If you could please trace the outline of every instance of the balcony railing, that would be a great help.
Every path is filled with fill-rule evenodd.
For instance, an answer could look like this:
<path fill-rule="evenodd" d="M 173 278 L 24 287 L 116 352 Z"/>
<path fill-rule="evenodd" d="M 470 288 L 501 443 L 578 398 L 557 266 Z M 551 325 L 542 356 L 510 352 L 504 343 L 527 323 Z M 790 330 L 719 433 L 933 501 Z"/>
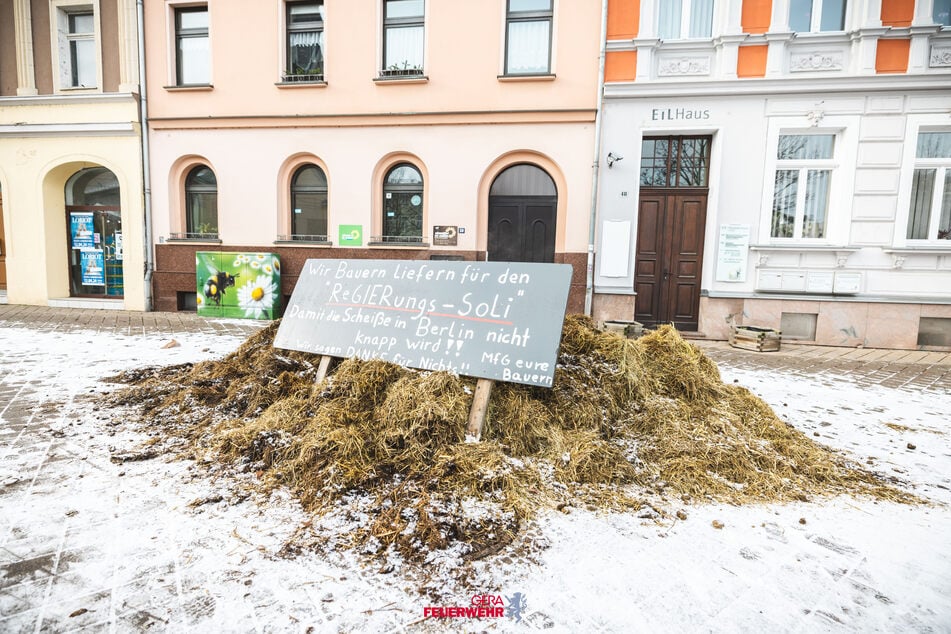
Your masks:
<path fill-rule="evenodd" d="M 169 240 L 219 240 L 219 236 L 218 232 L 183 232 L 179 233 L 169 233 Z"/>
<path fill-rule="evenodd" d="M 388 244 L 406 246 L 427 246 L 422 236 L 392 236 L 383 235 L 379 236 L 370 236 L 370 244 Z"/>
<path fill-rule="evenodd" d="M 329 242 L 328 235 L 310 234 L 292 234 L 288 235 L 277 235 L 277 242 L 307 242 L 324 243 Z"/>

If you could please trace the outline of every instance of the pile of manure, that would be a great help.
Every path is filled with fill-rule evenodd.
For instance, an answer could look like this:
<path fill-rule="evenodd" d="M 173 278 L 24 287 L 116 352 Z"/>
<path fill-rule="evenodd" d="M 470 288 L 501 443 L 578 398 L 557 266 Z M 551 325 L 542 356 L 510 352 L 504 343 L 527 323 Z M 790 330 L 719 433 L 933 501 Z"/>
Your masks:
<path fill-rule="evenodd" d="M 851 493 L 907 503 L 915 499 L 780 420 L 767 405 L 744 388 L 722 383 L 716 364 L 667 325 L 634 340 L 598 330 L 589 318 L 571 315 L 565 320 L 553 389 L 499 382 L 493 390 L 481 442 L 473 442 L 464 435 L 475 381 L 443 372 L 416 371 L 378 360 L 345 359 L 336 364 L 322 383 L 314 383 L 319 356 L 272 348 L 277 322 L 263 329 L 222 360 L 134 371 L 113 378 L 132 385 L 113 394 L 113 402 L 137 407 L 144 422 L 170 437 L 188 457 L 219 460 L 257 474 L 263 487 L 288 486 L 305 507 L 321 516 L 337 514 L 353 531 L 327 539 L 367 554 L 423 561 L 448 548 L 470 560 L 494 553 L 514 539 L 523 523 L 541 508 L 583 504 L 608 509 L 637 508 L 645 498 L 739 503 L 785 501 Z"/>

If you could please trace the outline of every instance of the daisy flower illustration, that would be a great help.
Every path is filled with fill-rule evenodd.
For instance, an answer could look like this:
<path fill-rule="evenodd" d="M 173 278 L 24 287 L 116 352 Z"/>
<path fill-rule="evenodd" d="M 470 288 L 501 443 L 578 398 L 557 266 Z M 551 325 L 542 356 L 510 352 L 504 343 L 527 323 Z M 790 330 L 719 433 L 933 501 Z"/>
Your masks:
<path fill-rule="evenodd" d="M 276 285 L 268 275 L 260 275 L 237 290 L 239 307 L 245 310 L 245 317 L 259 318 L 273 308 L 274 295 L 276 291 Z"/>
<path fill-rule="evenodd" d="M 273 270 L 279 273 L 280 273 L 280 262 L 279 260 L 276 256 L 273 260 L 272 264 L 273 266 Z"/>
<path fill-rule="evenodd" d="M 247 264 L 250 260 L 246 254 L 238 254 L 235 259 L 233 266 L 238 267 L 242 265 Z"/>

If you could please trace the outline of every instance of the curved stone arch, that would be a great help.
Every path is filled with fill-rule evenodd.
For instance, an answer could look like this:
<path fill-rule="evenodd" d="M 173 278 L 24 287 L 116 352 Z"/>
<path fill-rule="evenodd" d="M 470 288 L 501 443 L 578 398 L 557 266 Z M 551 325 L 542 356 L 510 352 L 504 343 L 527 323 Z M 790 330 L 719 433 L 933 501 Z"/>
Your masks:
<path fill-rule="evenodd" d="M 520 164 L 529 164 L 544 170 L 554 182 L 557 196 L 555 252 L 560 253 L 565 251 L 565 230 L 567 211 L 567 182 L 561 169 L 555 161 L 546 155 L 532 150 L 514 150 L 498 157 L 486 168 L 478 184 L 477 205 L 477 224 L 478 228 L 477 251 L 487 252 L 489 192 L 494 181 L 501 173 L 510 167 Z"/>
<path fill-rule="evenodd" d="M 377 236 L 382 235 L 383 221 L 383 198 L 382 194 L 384 178 L 391 168 L 401 163 L 409 163 L 419 170 L 423 180 L 423 208 L 422 217 L 423 237 L 425 242 L 427 234 L 430 191 L 430 180 L 428 170 L 423 160 L 415 154 L 403 151 L 396 151 L 387 154 L 378 161 L 373 170 L 371 178 L 371 211 L 370 236 Z"/>
<path fill-rule="evenodd" d="M 291 200 L 290 193 L 291 179 L 298 168 L 307 164 L 314 164 L 323 171 L 327 180 L 328 196 L 328 210 L 327 225 L 328 239 L 330 239 L 331 215 L 332 211 L 329 204 L 331 197 L 330 193 L 332 189 L 331 175 L 327 165 L 322 159 L 310 152 L 298 152 L 288 157 L 279 168 L 277 175 L 277 221 L 276 226 L 278 235 L 291 235 Z"/>
<path fill-rule="evenodd" d="M 42 246 L 44 255 L 47 298 L 66 297 L 70 296 L 69 279 L 69 262 L 67 245 L 68 231 L 66 220 L 65 187 L 68 180 L 77 172 L 84 169 L 101 167 L 110 171 L 118 181 L 120 193 L 120 211 L 124 225 L 132 226 L 136 219 L 128 217 L 128 210 L 134 206 L 129 198 L 132 192 L 124 170 L 112 161 L 104 157 L 85 154 L 73 154 L 60 156 L 44 165 L 39 172 L 39 184 L 43 202 L 43 229 Z"/>
<path fill-rule="evenodd" d="M 189 172 L 198 165 L 202 165 L 212 170 L 218 182 L 220 192 L 220 181 L 219 174 L 213 163 L 207 157 L 197 154 L 192 154 L 179 157 L 170 166 L 168 172 L 168 204 L 170 233 L 185 233 L 187 225 L 185 214 L 185 180 Z"/>

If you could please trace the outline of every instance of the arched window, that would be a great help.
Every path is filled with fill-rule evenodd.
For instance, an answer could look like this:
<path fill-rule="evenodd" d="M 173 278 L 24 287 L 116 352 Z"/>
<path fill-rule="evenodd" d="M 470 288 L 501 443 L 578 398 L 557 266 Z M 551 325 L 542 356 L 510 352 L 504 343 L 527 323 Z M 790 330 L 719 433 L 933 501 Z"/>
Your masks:
<path fill-rule="evenodd" d="M 73 206 L 102 206 L 119 208 L 120 204 L 119 189 L 119 183 L 114 173 L 103 167 L 82 169 L 68 179 L 65 189 L 66 205 Z"/>
<path fill-rule="evenodd" d="M 557 192 L 554 182 L 549 174 L 537 166 L 529 164 L 517 164 L 506 169 L 493 181 L 490 191 L 490 196 L 556 196 Z"/>
<path fill-rule="evenodd" d="M 206 166 L 200 165 L 193 168 L 188 174 L 185 181 L 186 231 L 188 238 L 203 238 L 218 239 L 217 186 L 217 182 L 214 172 Z"/>
<path fill-rule="evenodd" d="M 424 187 L 422 175 L 416 167 L 407 163 L 401 163 L 390 169 L 384 180 L 383 191 L 383 241 L 398 242 L 421 242 L 423 235 L 423 199 Z"/>
<path fill-rule="evenodd" d="M 291 180 L 291 227 L 292 239 L 298 240 L 321 241 L 327 240 L 327 228 L 328 188 L 326 175 L 320 167 L 312 164 L 305 164 L 296 170 Z"/>

